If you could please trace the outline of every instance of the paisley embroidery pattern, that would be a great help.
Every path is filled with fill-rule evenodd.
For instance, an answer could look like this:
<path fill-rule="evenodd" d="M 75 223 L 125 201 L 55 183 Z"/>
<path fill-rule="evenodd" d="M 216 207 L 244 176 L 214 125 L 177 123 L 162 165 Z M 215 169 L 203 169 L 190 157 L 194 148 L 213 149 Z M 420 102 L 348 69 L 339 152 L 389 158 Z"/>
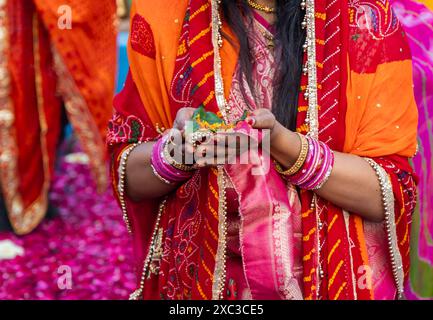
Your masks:
<path fill-rule="evenodd" d="M 110 145 L 114 145 L 120 143 L 136 143 L 142 141 L 144 137 L 145 131 L 145 126 L 139 118 L 132 115 L 128 116 L 126 119 L 121 115 L 116 113 L 110 121 L 108 126 L 109 130 L 107 136 L 107 143 Z"/>
<path fill-rule="evenodd" d="M 211 29 L 209 25 L 209 19 L 211 15 L 210 4 L 210 0 L 203 4 L 199 1 L 191 1 L 187 9 L 179 42 L 176 59 L 173 79 L 170 90 L 170 98 L 172 107 L 174 112 L 183 107 L 192 107 L 196 108 L 203 106 L 207 111 L 218 112 L 219 108 L 216 100 L 214 88 L 215 82 L 213 60 L 214 56 L 213 51 Z"/>
<path fill-rule="evenodd" d="M 380 40 L 393 34 L 399 29 L 400 23 L 390 5 L 389 1 L 385 0 L 365 1 L 367 0 L 351 0 L 349 3 L 349 9 L 351 20 L 351 26 L 355 26 L 362 30 L 367 30 L 375 40 Z"/>
<path fill-rule="evenodd" d="M 254 88 L 250 88 L 245 75 L 241 76 L 241 72 L 239 62 L 235 70 L 235 75 L 232 81 L 232 86 L 228 102 L 231 112 L 227 117 L 229 122 L 235 121 L 241 117 L 245 110 L 254 110 L 260 108 L 272 109 L 273 91 L 268 89 L 273 86 L 274 73 L 277 67 L 274 56 L 267 47 L 267 41 L 264 37 L 259 28 L 262 28 L 257 21 L 250 26 L 249 39 L 252 49 L 252 54 L 254 61 L 252 76 L 254 80 Z"/>
<path fill-rule="evenodd" d="M 182 31 L 180 38 L 179 43 L 178 53 L 176 59 L 176 66 L 175 71 L 172 82 L 170 92 L 170 97 L 173 103 L 177 104 L 181 107 L 191 107 L 191 93 L 193 88 L 192 83 L 192 76 L 193 67 L 191 62 L 191 58 L 186 49 L 189 42 L 189 35 L 190 31 L 186 24 Z M 189 12 L 187 12 L 186 19 L 189 19 Z"/>
<path fill-rule="evenodd" d="M 350 27 L 349 44 L 349 54 L 353 71 L 360 73 L 374 73 L 379 65 L 387 62 L 400 61 L 411 59 L 410 49 L 406 40 L 404 31 L 398 19 L 388 1 L 382 0 L 349 0 L 349 23 Z M 386 37 L 387 41 L 380 41 L 385 39 Z"/>
<path fill-rule="evenodd" d="M 142 16 L 136 14 L 132 19 L 131 26 L 131 30 L 130 41 L 132 49 L 137 52 L 141 54 L 150 58 L 155 59 L 156 55 L 156 51 L 153 33 L 149 24 Z"/>
<path fill-rule="evenodd" d="M 200 260 L 205 265 L 201 258 L 203 254 L 201 251 L 198 239 L 203 236 L 203 231 L 205 228 L 205 220 L 209 218 L 204 217 L 202 210 L 199 206 L 199 201 L 200 197 L 199 192 L 202 182 L 202 178 L 200 173 L 196 173 L 190 180 L 180 187 L 174 196 L 182 202 L 181 206 L 177 208 L 174 215 L 169 215 L 162 248 L 160 276 L 162 274 L 167 277 L 167 281 L 162 287 L 160 291 L 163 299 L 191 299 L 193 285 L 196 281 L 197 274 Z M 173 268 L 169 267 L 173 261 L 177 268 Z"/>

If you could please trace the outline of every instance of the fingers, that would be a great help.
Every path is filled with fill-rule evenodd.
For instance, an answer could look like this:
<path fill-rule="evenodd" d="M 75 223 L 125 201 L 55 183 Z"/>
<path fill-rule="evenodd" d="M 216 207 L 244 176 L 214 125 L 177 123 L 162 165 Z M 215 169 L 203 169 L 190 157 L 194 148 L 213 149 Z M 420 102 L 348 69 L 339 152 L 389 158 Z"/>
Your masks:
<path fill-rule="evenodd" d="M 187 121 L 191 120 L 191 119 L 193 115 L 196 110 L 196 108 L 195 108 L 188 107 L 179 109 L 176 115 L 176 118 L 173 124 L 173 128 L 175 128 L 179 130 L 184 130 Z"/>
<path fill-rule="evenodd" d="M 175 144 L 182 145 L 182 152 L 185 157 L 188 155 L 192 162 L 201 167 L 213 165 L 235 163 L 237 157 L 242 156 L 249 147 L 248 139 L 240 139 L 237 137 L 231 140 L 230 133 L 219 133 L 210 139 L 207 137 L 199 141 L 194 140 L 194 145 L 186 135 L 189 135 L 185 126 L 187 122 L 191 119 L 196 109 L 194 108 L 182 108 L 177 113 L 175 122 L 173 126 L 173 132 L 175 137 L 170 140 Z M 275 126 L 276 120 L 271 110 L 265 109 L 257 109 L 245 120 L 255 129 L 268 129 L 272 130 Z"/>
<path fill-rule="evenodd" d="M 176 162 L 181 163 L 187 165 L 194 165 L 194 159 L 193 152 L 194 154 L 194 149 L 192 145 L 188 143 L 183 131 L 174 128 L 170 130 L 168 138 L 169 145 L 168 148 L 170 155 Z"/>
<path fill-rule="evenodd" d="M 200 167 L 212 166 L 237 163 L 237 157 L 246 150 L 248 149 L 248 142 L 244 143 L 244 139 L 243 139 L 237 135 L 229 134 L 219 133 L 204 143 L 197 145 L 194 151 L 194 156 L 196 164 Z"/>
<path fill-rule="evenodd" d="M 230 164 L 236 164 L 238 157 L 242 156 L 249 149 L 249 142 L 248 137 L 242 134 L 226 133 L 219 133 L 194 144 L 191 144 L 188 139 L 179 134 L 174 133 L 181 133 L 181 131 L 174 131 L 168 138 L 169 144 L 169 149 L 170 156 L 180 163 L 202 167 Z"/>
<path fill-rule="evenodd" d="M 257 109 L 246 119 L 247 123 L 251 125 L 253 128 L 258 129 L 272 129 L 275 125 L 276 120 L 275 117 L 271 111 L 267 109 Z"/>

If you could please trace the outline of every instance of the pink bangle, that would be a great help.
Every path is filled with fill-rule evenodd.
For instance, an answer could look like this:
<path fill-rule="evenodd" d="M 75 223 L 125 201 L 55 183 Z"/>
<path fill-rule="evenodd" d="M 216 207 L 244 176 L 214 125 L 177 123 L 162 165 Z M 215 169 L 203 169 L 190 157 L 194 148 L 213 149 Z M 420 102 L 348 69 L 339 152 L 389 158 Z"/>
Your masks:
<path fill-rule="evenodd" d="M 326 144 L 320 141 L 320 147 L 322 155 L 321 164 L 317 168 L 315 175 L 310 180 L 303 184 L 299 185 L 302 189 L 311 190 L 316 190 L 320 188 L 326 181 L 329 177 L 332 170 L 333 165 L 334 161 L 334 154 Z"/>
<path fill-rule="evenodd" d="M 312 178 L 316 172 L 316 171 L 321 159 L 321 151 L 319 143 L 316 139 L 308 138 L 311 147 L 313 148 L 309 150 L 312 152 L 312 157 L 311 162 L 306 164 L 306 172 L 294 183 L 297 185 L 301 185 L 312 179 Z"/>
<path fill-rule="evenodd" d="M 320 159 L 318 165 L 316 166 L 314 175 L 311 176 L 310 179 L 299 185 L 300 187 L 304 189 L 308 189 L 308 190 L 320 180 L 321 173 L 326 170 L 326 163 L 327 153 L 326 149 L 324 149 L 322 144 L 323 143 L 319 142 L 320 154 Z"/>
<path fill-rule="evenodd" d="M 166 141 L 167 143 L 167 135 L 158 140 L 156 144 L 153 146 L 151 158 L 151 163 L 152 169 L 157 177 L 164 182 L 168 184 L 173 184 L 179 182 L 185 181 L 191 177 L 193 173 L 180 170 L 174 167 L 165 160 L 163 151 Z"/>
<path fill-rule="evenodd" d="M 330 176 L 333 168 L 335 156 L 331 149 L 324 143 L 312 138 L 307 137 L 309 144 L 309 149 L 306 161 L 301 169 L 294 175 L 287 177 L 288 181 L 306 190 L 316 190 L 321 188 L 326 183 Z"/>
<path fill-rule="evenodd" d="M 335 160 L 335 156 L 333 152 L 331 151 L 332 154 L 331 161 L 330 165 L 328 166 L 328 170 L 326 171 L 324 176 L 320 183 L 311 190 L 316 190 L 321 189 L 324 185 L 329 179 L 331 175 L 334 166 Z"/>

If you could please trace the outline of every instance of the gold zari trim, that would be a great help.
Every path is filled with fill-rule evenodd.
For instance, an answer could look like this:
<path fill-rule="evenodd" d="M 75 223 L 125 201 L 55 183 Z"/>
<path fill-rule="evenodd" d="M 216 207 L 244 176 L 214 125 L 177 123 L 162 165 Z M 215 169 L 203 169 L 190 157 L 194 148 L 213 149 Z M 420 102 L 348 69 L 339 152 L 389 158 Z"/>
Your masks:
<path fill-rule="evenodd" d="M 54 46 L 52 48 L 54 60 L 54 67 L 57 75 L 58 83 L 58 90 L 64 101 L 68 118 L 73 127 L 75 133 L 84 151 L 88 156 L 90 160 L 90 167 L 99 191 L 101 192 L 105 191 L 108 185 L 108 174 L 105 156 L 106 152 L 106 147 L 103 139 L 97 127 L 92 115 L 84 98 L 80 92 L 72 76 L 68 70 L 62 58 Z"/>
<path fill-rule="evenodd" d="M 382 194 L 383 205 L 385 212 L 385 222 L 390 256 L 393 275 L 396 285 L 398 299 L 403 299 L 404 289 L 403 287 L 404 283 L 404 275 L 402 257 L 398 245 L 395 215 L 394 195 L 390 179 L 387 173 L 380 165 L 370 158 L 365 158 L 365 159 L 375 171 L 378 177 Z"/>
<path fill-rule="evenodd" d="M 10 96 L 11 84 L 11 79 L 9 71 L 9 47 L 10 43 L 6 7 L 7 3 L 4 0 L 0 5 L 0 182 L 2 194 L 4 198 L 10 222 L 15 232 L 19 235 L 23 235 L 32 231 L 40 222 L 45 215 L 47 208 L 47 185 L 48 181 L 45 181 L 40 196 L 31 204 L 27 207 L 24 207 L 22 196 L 19 191 L 18 153 L 16 130 L 14 126 L 15 118 L 15 113 L 13 103 Z M 41 85 L 39 58 L 38 45 L 38 41 L 34 49 L 37 54 L 35 57 L 36 73 L 37 77 L 36 82 L 37 86 Z M 33 40 L 39 39 L 34 27 L 38 27 L 37 20 L 33 20 Z M 41 99 L 41 91 L 37 88 L 38 92 L 38 107 L 44 102 Z M 46 159 L 44 159 L 45 180 L 47 178 L 46 163 Z M 43 132 L 44 124 L 42 121 L 41 126 Z M 45 134 L 42 132 L 40 137 L 43 138 Z M 42 150 L 45 158 L 47 154 Z"/>
<path fill-rule="evenodd" d="M 151 269 L 150 271 L 151 264 L 155 254 L 159 255 L 159 244 L 156 242 L 161 242 L 161 244 L 163 240 L 163 236 L 161 233 L 159 224 L 166 205 L 167 200 L 165 199 L 160 203 L 158 214 L 156 220 L 155 225 L 151 239 L 148 253 L 145 259 L 143 264 L 143 268 L 140 280 L 140 285 L 138 289 L 137 289 L 130 295 L 129 300 L 138 300 L 142 297 L 144 289 L 145 282 L 150 275 Z"/>
<path fill-rule="evenodd" d="M 223 299 L 224 295 L 224 291 L 226 280 L 226 270 L 227 232 L 227 213 L 226 190 L 226 186 L 227 182 L 223 165 L 219 166 L 218 169 L 219 202 L 218 215 L 218 229 L 219 233 L 218 238 L 218 246 L 216 256 L 214 276 L 212 292 L 212 300 L 219 300 Z"/>

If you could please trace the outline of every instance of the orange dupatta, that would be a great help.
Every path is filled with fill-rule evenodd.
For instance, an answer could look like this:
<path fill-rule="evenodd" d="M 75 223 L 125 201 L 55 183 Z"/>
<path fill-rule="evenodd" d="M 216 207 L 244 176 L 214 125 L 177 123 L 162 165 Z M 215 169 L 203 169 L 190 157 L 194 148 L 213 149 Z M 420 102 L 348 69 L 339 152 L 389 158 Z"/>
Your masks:
<path fill-rule="evenodd" d="M 98 1 L 43 1 L 7 0 L 0 5 L 0 27 L 4 37 L 0 51 L 0 66 L 2 76 L 0 80 L 0 181 L 11 225 L 17 234 L 25 234 L 31 232 L 41 222 L 47 210 L 48 202 L 48 192 L 55 161 L 57 147 L 61 131 L 61 117 L 63 104 L 84 150 L 88 154 L 94 175 L 101 190 L 107 185 L 105 144 L 103 138 L 106 131 L 106 125 L 112 110 L 111 102 L 114 89 L 116 38 L 114 22 L 116 6 L 114 0 Z M 62 29 L 58 24 L 61 13 L 58 8 L 69 8 L 72 14 L 66 18 L 72 19 L 72 29 Z"/>

